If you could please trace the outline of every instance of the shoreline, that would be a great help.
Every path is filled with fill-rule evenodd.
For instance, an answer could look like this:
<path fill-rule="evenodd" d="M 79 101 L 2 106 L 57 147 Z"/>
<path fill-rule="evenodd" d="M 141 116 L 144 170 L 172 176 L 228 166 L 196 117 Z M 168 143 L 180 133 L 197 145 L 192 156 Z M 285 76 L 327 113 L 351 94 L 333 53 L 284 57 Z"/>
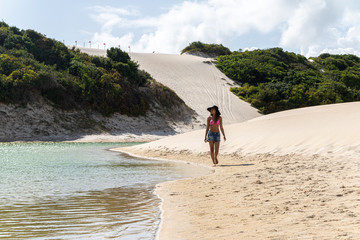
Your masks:
<path fill-rule="evenodd" d="M 160 183 L 155 186 L 154 192 L 161 201 L 159 206 L 161 214 L 160 215 L 160 223 L 157 230 L 155 240 L 161 240 L 176 239 L 180 240 L 185 239 L 208 239 L 203 236 L 200 238 L 189 238 L 189 235 L 183 236 L 175 236 L 173 231 L 180 223 L 184 224 L 188 219 L 188 216 L 181 213 L 183 211 L 174 211 L 178 201 L 172 201 L 171 197 L 175 196 L 179 193 L 173 191 L 173 186 L 180 185 L 180 190 L 184 186 L 181 182 L 187 181 L 191 181 L 204 178 L 218 174 L 221 174 L 225 167 L 230 166 L 234 166 L 228 163 L 233 161 L 234 157 L 228 155 L 222 156 L 222 160 L 223 164 L 221 164 L 216 167 L 212 167 L 210 155 L 204 154 L 181 154 L 177 153 L 171 154 L 167 151 L 166 152 L 158 151 L 151 151 L 147 150 L 141 151 L 133 151 L 132 146 L 126 146 L 109 150 L 123 153 L 136 158 L 142 158 L 154 160 L 174 162 L 185 164 L 189 164 L 213 170 L 209 174 L 197 176 L 198 177 L 188 177 L 164 182 Z M 242 164 L 245 166 L 250 166 L 254 164 Z"/>
<path fill-rule="evenodd" d="M 79 143 L 135 143 L 143 143 L 155 141 L 167 137 L 174 135 L 169 135 L 161 134 L 163 135 L 153 134 L 140 134 L 126 133 L 124 134 L 115 135 L 103 134 L 96 134 L 80 136 L 76 135 L 70 136 L 61 136 L 49 138 L 26 138 L 8 141 L 0 141 L 0 143 L 12 143 L 41 142 L 56 142 Z"/>
<path fill-rule="evenodd" d="M 155 240 L 180 239 L 303 239 L 304 233 L 308 238 L 325 239 L 344 239 L 340 236 L 350 239 L 357 236 L 360 232 L 356 226 L 360 223 L 360 217 L 356 213 L 360 185 L 357 179 L 358 175 L 355 166 L 360 166 L 356 159 L 335 158 L 323 156 L 305 156 L 293 154 L 283 155 L 260 154 L 251 156 L 244 156 L 219 155 L 221 166 L 215 168 L 214 172 L 208 175 L 165 182 L 157 185 L 155 193 L 161 200 L 161 219 Z M 210 165 L 210 158 L 205 155 L 189 154 L 171 154 L 158 151 L 140 151 L 132 150 L 134 155 L 152 159 L 156 158 L 180 161 L 185 159 L 196 164 L 204 166 L 204 161 Z M 131 151 L 131 147 L 122 147 L 116 151 Z M 343 169 L 348 169 L 344 174 Z"/>
<path fill-rule="evenodd" d="M 198 166 L 212 170 L 208 174 L 197 176 L 198 177 L 206 176 L 210 175 L 215 174 L 216 170 L 213 167 L 202 164 L 196 163 L 196 162 L 173 159 L 157 157 L 153 157 L 149 156 L 139 155 L 135 153 L 124 150 L 121 149 L 127 147 L 122 147 L 120 148 L 116 148 L 108 149 L 111 151 L 118 152 L 134 158 L 139 158 L 152 160 L 170 162 L 174 162 L 184 164 L 189 164 L 194 166 Z M 165 210 L 163 206 L 166 199 L 164 197 L 160 191 L 164 188 L 164 184 L 169 183 L 175 183 L 175 182 L 187 179 L 195 178 L 197 177 L 185 177 L 180 179 L 167 181 L 160 183 L 156 184 L 154 187 L 153 193 L 160 199 L 159 210 L 160 210 L 159 223 L 156 229 L 156 234 L 154 239 L 157 240 L 159 239 L 159 234 L 161 230 L 164 223 L 164 216 Z"/>

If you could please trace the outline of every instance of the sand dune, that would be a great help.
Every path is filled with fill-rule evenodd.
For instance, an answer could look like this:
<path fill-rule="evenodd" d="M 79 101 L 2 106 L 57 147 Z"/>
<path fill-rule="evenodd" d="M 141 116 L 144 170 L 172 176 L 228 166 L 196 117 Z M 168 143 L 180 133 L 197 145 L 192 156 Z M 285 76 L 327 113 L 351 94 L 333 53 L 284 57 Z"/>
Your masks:
<path fill-rule="evenodd" d="M 211 63 L 211 59 L 188 55 L 161 54 L 131 53 L 131 58 L 139 63 L 141 68 L 148 72 L 158 81 L 174 90 L 185 103 L 199 114 L 204 121 L 209 114 L 206 109 L 213 105 L 218 105 L 226 123 L 235 123 L 242 122 L 260 116 L 256 109 L 252 107 L 247 103 L 241 100 L 229 91 L 230 87 L 236 84 L 228 78 Z"/>
<path fill-rule="evenodd" d="M 163 54 L 145 53 L 130 53 L 132 60 L 138 62 L 141 68 L 148 72 L 159 82 L 173 89 L 178 95 L 187 105 L 197 112 L 201 122 L 205 122 L 206 118 L 209 114 L 206 109 L 213 105 L 218 105 L 226 124 L 241 122 L 261 116 L 256 109 L 252 107 L 247 103 L 241 100 L 229 91 L 230 87 L 236 84 L 228 78 L 211 63 L 211 59 L 188 55 Z M 93 55 L 102 56 L 106 56 L 106 51 L 101 49 L 78 48 L 83 52 Z"/>
<path fill-rule="evenodd" d="M 360 189 L 360 123 L 360 102 L 355 102 L 306 108 L 282 112 L 257 118 L 243 123 L 224 126 L 228 141 L 222 143 L 219 160 L 222 166 L 214 168 L 216 173 L 206 176 L 160 184 L 155 192 L 163 199 L 162 223 L 158 235 L 158 239 L 308 239 L 359 239 L 360 233 Z M 208 144 L 203 143 L 204 130 L 165 138 L 154 142 L 118 150 L 145 156 L 186 161 L 211 166 L 211 161 L 208 155 Z"/>

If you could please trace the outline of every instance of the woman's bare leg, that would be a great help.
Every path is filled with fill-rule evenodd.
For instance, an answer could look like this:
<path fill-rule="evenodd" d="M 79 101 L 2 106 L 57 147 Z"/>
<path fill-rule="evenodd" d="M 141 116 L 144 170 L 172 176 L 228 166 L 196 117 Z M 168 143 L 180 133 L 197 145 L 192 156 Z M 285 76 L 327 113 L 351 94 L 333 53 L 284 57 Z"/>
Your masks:
<path fill-rule="evenodd" d="M 215 145 L 215 157 L 214 155 L 215 160 L 215 164 L 218 164 L 219 163 L 217 158 L 219 151 L 220 142 L 216 142 Z"/>
<path fill-rule="evenodd" d="M 215 159 L 215 155 L 214 150 L 215 152 L 214 142 L 213 141 L 209 141 L 210 149 L 211 157 L 214 164 L 216 164 Z"/>

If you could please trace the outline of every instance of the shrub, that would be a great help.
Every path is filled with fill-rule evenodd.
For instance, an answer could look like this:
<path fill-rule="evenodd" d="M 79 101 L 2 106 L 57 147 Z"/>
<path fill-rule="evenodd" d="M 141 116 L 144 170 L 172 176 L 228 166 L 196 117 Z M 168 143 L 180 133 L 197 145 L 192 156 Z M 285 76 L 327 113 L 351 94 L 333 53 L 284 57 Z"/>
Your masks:
<path fill-rule="evenodd" d="M 113 47 L 107 50 L 107 57 L 116 62 L 126 63 L 130 61 L 130 56 L 125 52 L 118 48 L 115 48 Z"/>
<path fill-rule="evenodd" d="M 39 97 L 47 98 L 54 106 L 63 109 L 80 109 L 98 111 L 107 116 L 115 112 L 136 116 L 145 114 L 153 102 L 158 102 L 158 95 L 166 95 L 166 99 L 170 100 L 175 98 L 176 94 L 165 89 L 158 89 L 155 96 L 150 81 L 151 77 L 147 72 L 138 70 L 138 64 L 132 61 L 127 53 L 115 48 L 108 49 L 108 58 L 90 56 L 75 49 L 70 50 L 62 43 L 53 39 L 46 38 L 46 36 L 33 30 L 21 31 L 15 27 L 11 27 L 0 21 L 0 102 L 26 104 Z M 164 100 L 160 102 L 168 107 L 168 102 Z"/>
<path fill-rule="evenodd" d="M 214 57 L 222 55 L 227 55 L 231 54 L 231 51 L 227 48 L 225 47 L 221 44 L 206 44 L 199 41 L 198 42 L 194 42 L 190 44 L 181 51 L 181 54 L 188 53 L 195 53 L 200 52 L 198 53 L 203 53 L 209 56 Z"/>
<path fill-rule="evenodd" d="M 222 56 L 218 57 L 217 65 L 226 75 L 242 84 L 242 87 L 235 88 L 231 88 L 231 91 L 242 99 L 250 103 L 260 111 L 265 114 L 289 109 L 316 105 L 360 100 L 359 92 L 360 86 L 360 59 L 353 55 L 340 55 L 322 54 L 316 58 L 312 58 L 313 62 L 307 61 L 305 57 L 291 53 L 285 52 L 281 49 L 277 48 L 272 49 L 249 51 L 241 53 L 234 53 L 228 56 Z"/>

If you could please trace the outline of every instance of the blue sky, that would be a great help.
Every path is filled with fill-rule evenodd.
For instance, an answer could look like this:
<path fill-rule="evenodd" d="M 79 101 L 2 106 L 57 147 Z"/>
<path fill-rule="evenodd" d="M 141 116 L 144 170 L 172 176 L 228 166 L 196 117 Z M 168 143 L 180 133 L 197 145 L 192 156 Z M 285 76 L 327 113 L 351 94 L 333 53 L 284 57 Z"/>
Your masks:
<path fill-rule="evenodd" d="M 149 52 L 178 53 L 192 41 L 200 41 L 208 43 L 221 43 L 233 50 L 279 47 L 308 56 L 317 56 L 322 52 L 339 53 L 349 53 L 360 55 L 360 4 L 355 0 L 212 0 L 183 1 L 179 0 L 134 0 L 130 1 L 116 0 L 71 0 L 54 1 L 36 0 L 0 0 L 0 18 L 12 26 L 16 26 L 21 29 L 32 29 L 73 46 L 77 40 L 79 45 L 92 41 L 92 47 L 103 47 L 103 42 L 108 47 L 121 45 L 124 50 L 130 45 L 133 52 Z"/>

